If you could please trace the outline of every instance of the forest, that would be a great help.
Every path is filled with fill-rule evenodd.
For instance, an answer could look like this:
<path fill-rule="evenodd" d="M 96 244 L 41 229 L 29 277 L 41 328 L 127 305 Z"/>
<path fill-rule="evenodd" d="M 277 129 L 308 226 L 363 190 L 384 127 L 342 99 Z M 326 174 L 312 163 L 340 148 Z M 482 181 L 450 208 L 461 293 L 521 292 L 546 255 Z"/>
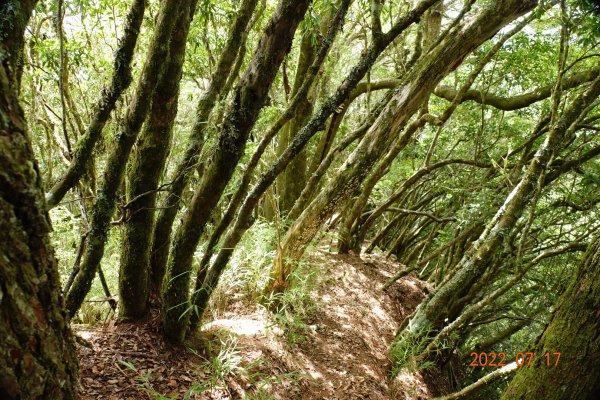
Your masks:
<path fill-rule="evenodd" d="M 600 1 L 589 0 L 0 0 L 0 399 L 378 399 L 600 400 Z"/>

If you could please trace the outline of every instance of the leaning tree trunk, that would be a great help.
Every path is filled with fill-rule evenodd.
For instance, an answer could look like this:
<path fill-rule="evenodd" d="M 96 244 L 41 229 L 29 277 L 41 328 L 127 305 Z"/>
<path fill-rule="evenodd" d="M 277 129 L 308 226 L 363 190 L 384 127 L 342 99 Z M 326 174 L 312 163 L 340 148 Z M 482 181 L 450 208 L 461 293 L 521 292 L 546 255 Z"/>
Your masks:
<path fill-rule="evenodd" d="M 123 320 L 134 320 L 144 317 L 148 310 L 150 266 L 150 249 L 154 225 L 154 216 L 156 200 L 156 190 L 170 149 L 172 130 L 178 108 L 179 83 L 181 78 L 189 29 L 195 11 L 197 0 L 192 0 L 190 6 L 182 7 L 170 41 L 169 57 L 165 70 L 159 80 L 152 99 L 152 104 L 147 120 L 128 165 L 128 206 L 126 210 L 126 223 L 122 243 L 119 277 L 119 317 Z"/>
<path fill-rule="evenodd" d="M 411 12 L 400 18 L 386 34 L 379 32 L 365 53 L 338 87 L 334 94 L 324 101 L 307 123 L 294 138 L 292 142 L 276 161 L 270 167 L 246 197 L 240 208 L 237 218 L 227 234 L 215 260 L 205 275 L 201 285 L 196 291 L 193 301 L 193 306 L 197 314 L 201 316 L 206 309 L 209 300 L 236 246 L 244 234 L 253 224 L 252 211 L 261 197 L 294 157 L 298 155 L 313 135 L 318 131 L 322 129 L 326 121 L 336 108 L 344 103 L 352 91 L 369 70 L 383 50 L 401 33 L 418 19 L 436 0 L 422 0 Z M 349 5 L 349 0 L 344 0 L 340 9 L 344 13 L 336 15 L 345 19 L 345 12 Z M 322 46 L 319 52 L 328 50 L 328 46 Z"/>
<path fill-rule="evenodd" d="M 569 286 L 560 298 L 548 324 L 536 342 L 533 349 L 534 357 L 531 367 L 521 367 L 501 399 L 510 400 L 544 399 L 549 400 L 591 400 L 600 398 L 600 235 L 597 235 L 590 245 Z M 556 353 L 560 351 L 560 359 Z"/>
<path fill-rule="evenodd" d="M 86 166 L 93 159 L 92 155 L 95 145 L 101 137 L 104 127 L 116 105 L 117 101 L 121 95 L 129 86 L 132 80 L 131 65 L 145 10 L 146 0 L 134 0 L 127 16 L 123 35 L 119 41 L 119 47 L 115 54 L 112 80 L 110 86 L 103 89 L 100 98 L 94 107 L 92 117 L 87 129 L 84 134 L 79 140 L 73 154 L 72 160 L 66 172 L 52 187 L 46 197 L 47 203 L 49 208 L 55 207 L 70 189 L 75 186 L 81 177 L 86 171 Z"/>
<path fill-rule="evenodd" d="M 197 164 L 206 139 L 205 132 L 209 118 L 219 98 L 225 98 L 228 92 L 227 81 L 235 66 L 236 56 L 240 47 L 244 47 L 248 29 L 252 23 L 252 16 L 258 0 L 244 0 L 237 11 L 236 16 L 228 32 L 228 37 L 223 50 L 219 57 L 216 68 L 211 77 L 208 90 L 200 98 L 197 105 L 195 120 L 183 158 L 178 162 L 169 182 L 169 191 L 161 205 L 160 210 L 157 216 L 153 235 L 150 266 L 151 270 L 151 288 L 156 294 L 160 294 L 165 273 L 170 249 L 172 228 L 178 211 L 182 194 L 193 172 L 197 170 Z"/>
<path fill-rule="evenodd" d="M 189 321 L 188 311 L 190 278 L 193 255 L 211 212 L 217 204 L 237 165 L 244 152 L 246 142 L 257 118 L 266 101 L 271 84 L 292 41 L 297 27 L 309 6 L 311 0 L 282 0 L 275 11 L 258 44 L 256 53 L 236 88 L 220 132 L 201 180 L 187 211 L 183 216 L 172 247 L 164 282 L 163 326 L 166 337 L 173 342 L 181 342 L 185 335 Z"/>
<path fill-rule="evenodd" d="M 597 97 L 600 93 L 600 75 L 588 89 L 575 100 L 551 129 L 549 135 L 536 153 L 519 182 L 511 192 L 478 239 L 462 257 L 456 268 L 456 272 L 446 280 L 430 295 L 421 303 L 411 318 L 408 331 L 412 333 L 416 333 L 427 327 L 433 331 L 437 331 L 443 327 L 446 320 L 452 321 L 459 316 L 474 292 L 472 287 L 485 272 L 485 267 L 505 237 L 509 236 L 513 228 L 532 200 L 533 195 L 536 191 L 540 178 L 552 156 L 557 153 L 567 141 L 571 126 L 580 116 L 581 112 L 587 108 Z"/>
<path fill-rule="evenodd" d="M 6 59 L 7 46 L 1 42 L 0 47 L 0 399 L 76 399 L 78 370 L 74 343 L 61 295 L 57 264 L 48 236 L 51 226 L 44 199 L 40 176 L 30 140 L 27 134 L 23 112 L 17 100 L 15 79 L 11 77 L 11 61 Z M 28 21 L 29 15 L 20 17 Z"/>
<path fill-rule="evenodd" d="M 88 241 L 80 268 L 66 297 L 66 304 L 71 318 L 76 314 L 89 290 L 103 255 L 111 220 L 116 206 L 117 194 L 121 184 L 126 164 L 139 132 L 150 108 L 150 100 L 160 75 L 164 67 L 164 61 L 168 56 L 170 38 L 180 7 L 189 7 L 189 1 L 164 0 L 161 5 L 155 31 L 133 100 L 130 106 L 121 131 L 117 136 L 115 145 L 108 157 L 103 181 L 92 208 L 91 228 L 88 237 Z"/>
<path fill-rule="evenodd" d="M 279 206 L 280 212 L 284 215 L 292 208 L 295 201 L 299 196 L 306 182 L 306 157 L 300 156 L 290 163 L 283 174 L 278 177 L 277 186 L 277 192 L 279 199 Z M 279 155 L 285 150 L 296 134 L 302 127 L 312 112 L 313 107 L 312 100 L 309 93 L 300 102 L 297 106 L 294 116 L 283 128 L 278 140 L 277 148 Z M 316 47 L 310 32 L 305 32 L 301 42 L 297 68 L 291 93 L 292 99 L 301 87 L 307 72 L 315 57 Z"/>
<path fill-rule="evenodd" d="M 401 129 L 409 119 L 421 106 L 444 76 L 459 65 L 468 54 L 495 34 L 498 30 L 535 6 L 537 1 L 504 0 L 498 1 L 481 11 L 476 20 L 469 20 L 458 26 L 455 32 L 451 32 L 407 73 L 396 90 L 396 94 L 362 141 L 327 187 L 309 205 L 290 228 L 284 237 L 271 274 L 272 280 L 266 291 L 275 292 L 282 291 L 288 285 L 288 277 L 295 261 L 299 260 L 308 244 L 322 224 L 332 215 L 338 204 L 345 202 L 367 176 L 368 172 L 388 146 L 391 135 Z"/>

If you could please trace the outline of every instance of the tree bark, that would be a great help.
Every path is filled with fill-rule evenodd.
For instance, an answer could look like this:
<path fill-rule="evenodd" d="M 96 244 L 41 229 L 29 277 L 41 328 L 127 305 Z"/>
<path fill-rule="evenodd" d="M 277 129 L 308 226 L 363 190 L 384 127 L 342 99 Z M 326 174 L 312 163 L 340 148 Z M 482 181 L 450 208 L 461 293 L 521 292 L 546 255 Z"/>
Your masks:
<path fill-rule="evenodd" d="M 223 89 L 236 60 L 236 56 L 246 37 L 245 31 L 249 24 L 258 0 L 244 0 L 240 6 L 235 19 L 228 33 L 228 39 L 218 61 L 215 71 L 212 75 L 209 88 L 201 97 L 196 108 L 196 117 L 183 158 L 177 165 L 174 173 L 170 179 L 169 191 L 161 205 L 153 235 L 151 255 L 151 269 L 152 287 L 160 291 L 165 273 L 170 249 L 172 227 L 179 209 L 180 199 L 192 173 L 196 170 L 200 154 L 205 142 L 205 129 L 212 111 L 219 97 L 224 97 L 228 93 Z"/>
<path fill-rule="evenodd" d="M 78 142 L 70 164 L 66 172 L 52 187 L 46 197 L 48 207 L 52 208 L 56 206 L 70 189 L 75 186 L 81 177 L 86 171 L 86 165 L 92 157 L 92 153 L 96 142 L 100 139 L 104 127 L 115 107 L 117 101 L 121 95 L 129 86 L 132 80 L 131 64 L 145 10 L 146 0 L 134 0 L 129 11 L 124 29 L 124 34 L 119 43 L 119 47 L 115 55 L 111 85 L 103 90 L 101 96 L 94 109 L 92 118 L 87 130 Z"/>
<path fill-rule="evenodd" d="M 600 398 L 600 236 L 596 236 L 578 267 L 567 289 L 559 299 L 548 324 L 532 349 L 535 357 L 531 367 L 521 367 L 501 399 L 506 400 L 546 399 L 551 400 L 591 400 Z M 556 351 L 561 353 L 557 363 Z"/>
<path fill-rule="evenodd" d="M 8 67 L 13 61 L 4 59 L 0 64 L 0 305 L 0 399 L 73 399 L 77 397 L 78 369 L 74 343 L 61 294 L 57 263 L 48 236 L 51 226 L 44 199 L 41 178 L 28 135 L 24 115 L 17 99 L 17 84 Z M 3 42 L 0 46 L 0 54 L 6 54 L 7 48 Z M 25 24 L 29 17 L 25 15 Z"/>
<path fill-rule="evenodd" d="M 6 63 L 4 74 L 6 74 L 12 88 L 19 94 L 21 76 L 23 70 L 24 32 L 33 11 L 37 3 L 37 0 L 7 0 L 0 3 L 0 41 L 2 44 L 2 51 L 6 53 L 1 55 L 2 61 Z"/>
<path fill-rule="evenodd" d="M 300 131 L 289 146 L 269 169 L 246 197 L 241 207 L 234 225 L 230 229 L 214 262 L 208 271 L 200 289 L 196 291 L 193 305 L 197 314 L 202 315 L 206 308 L 208 301 L 218 282 L 235 248 L 243 235 L 252 225 L 252 211 L 264 193 L 293 158 L 299 154 L 313 135 L 322 128 L 328 118 L 348 97 L 353 89 L 357 85 L 374 63 L 383 50 L 402 32 L 419 18 L 437 0 L 423 0 L 410 12 L 395 23 L 391 30 L 384 34 L 376 35 L 373 42 L 365 54 L 340 85 L 335 93 L 326 100 L 309 121 Z"/>
<path fill-rule="evenodd" d="M 387 148 L 391 134 L 401 130 L 411 116 L 416 112 L 443 77 L 460 64 L 467 55 L 482 43 L 490 38 L 501 28 L 519 16 L 532 9 L 538 3 L 534 0 L 523 2 L 514 0 L 496 1 L 489 7 L 482 10 L 475 21 L 469 21 L 458 26 L 456 34 L 450 34 L 417 63 L 405 76 L 396 90 L 396 94 L 382 114 L 372 127 L 356 150 L 352 154 L 326 189 L 321 192 L 303 212 L 285 235 L 271 274 L 272 282 L 267 290 L 275 292 L 283 290 L 287 285 L 287 278 L 292 269 L 292 265 L 301 257 L 306 247 L 320 226 L 332 215 L 338 204 L 344 203 L 364 179 L 377 159 Z"/>
<path fill-rule="evenodd" d="M 256 53 L 242 78 L 236 87 L 232 101 L 228 108 L 221 132 L 214 147 L 198 188 L 177 232 L 172 248 L 165 277 L 163 316 L 163 327 L 166 337 L 173 342 L 182 342 L 189 324 L 189 288 L 192 259 L 199 240 L 212 211 L 217 204 L 242 155 L 251 130 L 267 98 L 269 88 L 290 46 L 297 27 L 309 6 L 310 0 L 293 1 L 283 0 L 274 13 L 259 42 Z"/>
<path fill-rule="evenodd" d="M 112 216 L 114 212 L 117 198 L 117 193 L 121 185 L 124 170 L 132 148 L 150 108 L 150 100 L 164 65 L 164 61 L 168 56 L 170 37 L 181 6 L 189 7 L 188 1 L 164 0 L 161 4 L 158 20 L 148 54 L 137 88 L 134 98 L 129 108 L 122 130 L 117 136 L 115 145 L 109 155 L 106 163 L 107 167 L 101 187 L 98 191 L 92 210 L 91 226 L 85 253 L 78 273 L 66 298 L 67 308 L 71 318 L 75 315 L 91 287 L 92 282 L 103 255 Z"/>
<path fill-rule="evenodd" d="M 472 284 L 477 281 L 485 271 L 485 266 L 503 239 L 509 235 L 512 229 L 531 201 L 540 177 L 544 173 L 547 164 L 553 155 L 564 145 L 565 137 L 572 123 L 576 121 L 582 112 L 600 93 L 600 77 L 597 77 L 589 89 L 575 100 L 551 129 L 547 139 L 538 150 L 519 182 L 511 192 L 479 238 L 468 251 L 464 254 L 456 268 L 456 272 L 448 279 L 418 307 L 411 320 L 410 332 L 417 332 L 427 326 L 434 330 L 439 330 L 444 324 L 444 320 L 452 321 L 459 315 L 465 304 L 466 294 L 471 291 Z"/>
<path fill-rule="evenodd" d="M 154 92 L 151 109 L 128 166 L 128 205 L 125 211 L 126 223 L 122 241 L 119 277 L 119 318 L 125 320 L 134 320 L 144 317 L 148 310 L 150 263 L 150 248 L 154 225 L 154 216 L 158 183 L 164 168 L 171 144 L 172 130 L 178 107 L 179 84 L 182 74 L 188 32 L 195 10 L 197 1 L 193 0 L 189 7 L 182 7 L 171 38 L 168 62 Z"/>

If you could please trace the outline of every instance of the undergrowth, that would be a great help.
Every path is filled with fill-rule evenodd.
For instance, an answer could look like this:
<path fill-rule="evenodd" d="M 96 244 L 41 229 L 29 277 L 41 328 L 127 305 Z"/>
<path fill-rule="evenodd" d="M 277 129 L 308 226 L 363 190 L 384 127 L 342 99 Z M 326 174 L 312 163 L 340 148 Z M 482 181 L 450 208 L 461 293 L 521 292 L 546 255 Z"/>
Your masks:
<path fill-rule="evenodd" d="M 219 339 L 213 342 L 209 342 L 207 347 L 209 354 L 214 354 L 197 365 L 199 369 L 205 374 L 206 378 L 200 381 L 194 382 L 183 394 L 183 399 L 186 400 L 200 397 L 222 398 L 221 393 L 226 393 L 230 398 L 234 396 L 230 389 L 228 381 L 233 380 L 245 382 L 242 400 L 268 400 L 275 399 L 271 393 L 274 386 L 286 382 L 296 385 L 305 375 L 297 371 L 271 376 L 263 371 L 265 367 L 265 360 L 261 358 L 244 365 L 241 351 L 235 338 L 229 337 L 224 339 Z M 136 386 L 154 400 L 174 400 L 179 399 L 179 395 L 172 397 L 162 394 L 153 388 L 151 382 L 152 372 L 142 372 L 131 362 L 120 360 L 120 364 L 135 375 Z M 189 349 L 193 353 L 201 357 L 195 350 Z"/>
<path fill-rule="evenodd" d="M 305 261 L 300 261 L 294 269 L 290 276 L 289 286 L 284 292 L 270 295 L 270 297 L 263 299 L 266 306 L 273 311 L 274 322 L 284 330 L 289 345 L 301 343 L 305 340 L 304 332 L 309 328 L 307 322 L 317 309 L 318 305 L 310 294 L 319 283 L 318 276 L 318 268 Z"/>
<path fill-rule="evenodd" d="M 419 370 L 431 368 L 435 366 L 435 362 L 426 358 L 423 361 L 422 356 L 430 342 L 430 332 L 427 328 L 418 332 L 410 334 L 403 334 L 394 340 L 390 346 L 389 355 L 392 362 L 392 367 L 390 371 L 390 376 L 392 380 L 403 370 L 407 370 L 411 372 L 415 372 Z"/>
<path fill-rule="evenodd" d="M 274 224 L 263 220 L 258 220 L 244 236 L 234 251 L 228 268 L 224 271 L 218 286 L 212 295 L 209 304 L 208 313 L 213 320 L 219 318 L 232 303 L 238 304 L 242 303 L 252 306 L 257 302 L 268 280 L 269 271 L 276 253 L 277 243 L 277 232 Z"/>

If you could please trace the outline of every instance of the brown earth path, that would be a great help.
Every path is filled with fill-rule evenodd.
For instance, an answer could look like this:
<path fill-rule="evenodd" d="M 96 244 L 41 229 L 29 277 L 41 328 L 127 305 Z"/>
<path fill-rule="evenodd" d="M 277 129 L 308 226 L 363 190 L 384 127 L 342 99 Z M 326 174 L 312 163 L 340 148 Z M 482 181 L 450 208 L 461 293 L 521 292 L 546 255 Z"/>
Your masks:
<path fill-rule="evenodd" d="M 138 325 L 109 323 L 106 327 L 75 329 L 92 347 L 79 346 L 81 367 L 82 399 L 162 399 L 242 399 L 329 399 L 425 399 L 436 393 L 430 393 L 419 372 L 402 378 L 406 384 L 401 393 L 390 394 L 388 349 L 400 322 L 423 298 L 424 284 L 413 277 L 406 277 L 385 292 L 381 291 L 381 285 L 401 267 L 397 264 L 377 256 L 336 255 L 320 250 L 310 255 L 307 260 L 318 275 L 319 283 L 310 295 L 315 306 L 309 317 L 300 324 L 280 327 L 262 307 L 235 307 L 204 327 L 203 340 L 226 343 L 220 354 L 217 347 L 208 355 L 173 347 L 162 341 L 156 323 Z M 193 385 L 204 390 L 200 393 L 189 390 Z M 213 372 L 219 368 L 222 374 L 219 378 Z M 192 347 L 201 348 L 196 342 Z"/>

